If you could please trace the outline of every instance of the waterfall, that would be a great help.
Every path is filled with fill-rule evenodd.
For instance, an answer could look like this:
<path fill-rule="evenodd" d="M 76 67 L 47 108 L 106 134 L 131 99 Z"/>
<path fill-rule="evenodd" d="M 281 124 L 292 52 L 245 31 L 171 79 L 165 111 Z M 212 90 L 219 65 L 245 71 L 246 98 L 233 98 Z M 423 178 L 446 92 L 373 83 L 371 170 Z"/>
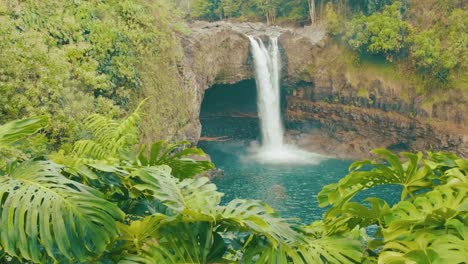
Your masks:
<path fill-rule="evenodd" d="M 262 138 L 262 147 L 270 150 L 282 148 L 284 133 L 283 126 L 281 121 L 280 104 L 280 78 L 281 64 L 277 37 L 271 37 L 269 48 L 267 49 L 261 39 L 249 37 L 251 44 L 255 67 L 258 98 L 258 108 Z"/>
<path fill-rule="evenodd" d="M 272 162 L 277 163 L 281 162 L 294 163 L 315 163 L 319 162 L 321 156 L 316 154 L 305 151 L 284 143 L 284 130 L 281 117 L 280 96 L 281 60 L 278 44 L 278 37 L 270 36 L 268 48 L 260 38 L 249 36 L 250 43 L 254 60 L 258 99 L 258 112 L 260 120 L 261 138 L 261 145 L 256 154 L 256 158 L 263 162 Z"/>

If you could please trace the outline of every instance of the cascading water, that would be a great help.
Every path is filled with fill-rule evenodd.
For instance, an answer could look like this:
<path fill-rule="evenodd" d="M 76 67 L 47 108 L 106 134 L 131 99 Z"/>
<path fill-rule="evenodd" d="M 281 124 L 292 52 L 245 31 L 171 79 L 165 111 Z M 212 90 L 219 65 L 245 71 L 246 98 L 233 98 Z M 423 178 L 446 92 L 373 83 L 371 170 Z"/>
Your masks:
<path fill-rule="evenodd" d="M 279 83 L 280 67 L 279 51 L 276 37 L 272 37 L 269 49 L 267 49 L 261 40 L 249 37 L 252 47 L 256 72 L 256 77 L 258 96 L 258 109 L 261 123 L 262 143 L 262 147 L 268 149 L 277 149 L 282 147 L 284 133 L 280 113 L 280 90 Z"/>
<path fill-rule="evenodd" d="M 260 38 L 249 36 L 253 56 L 256 75 L 257 90 L 258 96 L 258 112 L 259 112 L 262 141 L 260 148 L 255 151 L 255 157 L 262 162 L 285 163 L 316 163 L 320 161 L 321 156 L 316 154 L 307 152 L 299 149 L 294 146 L 284 144 L 284 131 L 281 118 L 280 95 L 281 59 L 278 44 L 278 37 L 273 36 L 269 38 L 269 43 L 268 49 Z"/>

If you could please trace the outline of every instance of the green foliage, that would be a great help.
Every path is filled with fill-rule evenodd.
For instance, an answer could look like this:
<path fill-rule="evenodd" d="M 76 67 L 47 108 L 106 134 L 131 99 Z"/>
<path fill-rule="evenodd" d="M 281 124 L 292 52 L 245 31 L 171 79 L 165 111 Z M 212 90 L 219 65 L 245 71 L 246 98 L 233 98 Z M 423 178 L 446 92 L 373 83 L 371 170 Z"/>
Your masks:
<path fill-rule="evenodd" d="M 172 144 L 162 141 L 154 144 L 147 157 L 143 147 L 137 156 L 134 151 L 137 140 L 139 115 L 138 110 L 125 120 L 119 122 L 92 115 L 86 124 L 95 137 L 87 143 L 78 142 L 77 146 L 91 146 L 74 148 L 74 156 L 58 155 L 63 161 L 72 160 L 65 168 L 48 160 L 33 160 L 11 163 L 0 177 L 0 245 L 4 253 L 22 260 L 27 260 L 37 263 L 62 262 L 163 263 L 210 263 L 215 262 L 254 263 L 360 263 L 367 262 L 392 263 L 460 263 L 468 257 L 466 220 L 468 216 L 468 162 L 452 154 L 437 153 L 421 154 L 401 153 L 405 160 L 387 150 L 373 150 L 380 158 L 355 162 L 350 168 L 351 172 L 338 183 L 326 186 L 318 196 L 321 205 L 332 205 L 323 220 L 306 227 L 301 227 L 287 219 L 280 218 L 273 209 L 263 202 L 237 199 L 221 205 L 222 194 L 206 177 L 179 179 L 172 174 L 171 166 L 187 177 L 196 172 L 178 159 L 191 154 L 203 154 L 195 149 L 178 150 L 187 143 Z M 46 120 L 41 117 L 16 121 L 0 127 L 0 138 L 8 138 L 7 143 L 11 144 L 43 127 Z M 353 198 L 362 191 L 382 184 L 398 184 L 402 186 L 401 201 L 391 207 L 379 198 L 368 198 L 363 203 Z M 375 236 L 370 238 L 362 228 L 377 226 Z"/>
<path fill-rule="evenodd" d="M 158 93 L 162 103 L 166 95 L 174 101 L 183 97 L 175 94 L 178 89 L 176 64 L 179 57 L 179 42 L 173 35 L 181 30 L 178 14 L 166 0 L 153 3 L 146 1 L 88 1 L 81 3 L 51 0 L 37 2 L 31 1 L 1 3 L 0 22 L 2 26 L 0 30 L 0 110 L 2 114 L 0 121 L 4 122 L 11 119 L 38 115 L 45 115 L 49 117 L 51 124 L 46 130 L 47 135 L 55 146 L 73 141 L 82 130 L 81 121 L 93 112 L 104 113 L 112 118 L 124 114 L 151 90 L 158 90 L 159 85 L 172 88 L 163 93 Z M 153 115 L 162 119 L 168 114 L 174 119 L 173 111 L 154 111 Z M 155 123 L 151 123 L 153 130 L 163 129 Z M 154 72 L 158 72 L 157 77 L 153 77 Z"/>
<path fill-rule="evenodd" d="M 61 168 L 52 162 L 44 161 L 30 161 L 9 169 L 6 175 L 0 176 L 0 195 L 1 199 L 0 222 L 2 226 L 0 230 L 0 239 L 3 250 L 10 255 L 36 262 L 42 262 L 48 256 L 58 261 L 68 259 L 75 259 L 83 261 L 99 255 L 103 252 L 111 241 L 117 237 L 117 228 L 115 224 L 115 219 L 123 219 L 123 213 L 113 204 L 102 199 L 99 193 L 88 187 L 68 179 L 61 174 Z"/>
<path fill-rule="evenodd" d="M 209 18 L 213 11 L 213 8 L 214 4 L 208 0 L 194 0 L 193 3 L 193 9 L 191 15 L 195 17 L 204 18 Z"/>
<path fill-rule="evenodd" d="M 373 151 L 385 158 L 386 164 L 378 163 L 378 160 L 357 162 L 351 166 L 352 172 L 338 183 L 326 186 L 319 194 L 321 205 L 332 205 L 322 223 L 326 233 L 331 234 L 347 233 L 356 228 L 365 228 L 373 225 L 378 228 L 374 238 L 363 236 L 368 243 L 368 250 L 377 256 L 380 263 L 461 263 L 468 257 L 468 251 L 466 246 L 468 231 L 467 223 L 468 187 L 467 183 L 468 171 L 468 162 L 452 154 L 436 153 L 428 153 L 426 159 L 420 154 L 401 153 L 407 161 L 401 162 L 399 157 L 386 150 Z M 400 184 L 403 188 L 400 202 L 391 207 L 386 202 L 376 198 L 368 198 L 362 203 L 351 200 L 359 191 L 383 184 Z M 368 170 L 360 170 L 364 165 L 372 167 Z"/>
<path fill-rule="evenodd" d="M 209 161 L 201 159 L 207 155 L 201 149 L 190 147 L 190 143 L 186 141 L 171 144 L 164 140 L 159 141 L 152 144 L 148 154 L 146 152 L 146 145 L 142 145 L 138 153 L 136 151 L 139 140 L 140 132 L 139 125 L 141 121 L 141 109 L 145 101 L 143 101 L 132 114 L 123 120 L 115 120 L 102 115 L 94 114 L 88 117 L 85 121 L 85 126 L 92 136 L 90 139 L 80 140 L 74 143 L 71 152 L 66 155 L 64 149 L 56 153 L 51 155 L 50 158 L 57 162 L 68 166 L 68 171 L 75 175 L 80 174 L 92 180 L 98 178 L 89 168 L 103 168 L 107 166 L 125 166 L 128 164 L 135 167 L 148 167 L 162 165 L 166 165 L 172 168 L 172 175 L 181 179 L 193 177 L 214 168 L 214 164 Z"/>
<path fill-rule="evenodd" d="M 413 38 L 411 44 L 411 58 L 417 69 L 424 74 L 429 77 L 429 81 L 435 80 L 439 84 L 446 84 L 458 77 L 454 72 L 466 70 L 468 63 L 466 56 L 468 53 L 468 34 L 465 29 L 467 21 L 466 16 L 467 11 L 456 9 L 451 13 L 445 26 L 436 25 L 429 29 L 418 33 Z"/>
<path fill-rule="evenodd" d="M 169 145 L 165 142 L 156 143 L 145 165 L 127 158 L 135 155 L 129 154 L 134 137 L 138 115 L 138 111 L 119 124 L 95 116 L 89 117 L 87 126 L 95 133 L 97 149 L 104 149 L 106 156 L 92 148 L 81 148 L 73 152 L 87 158 L 58 154 L 62 161 L 73 160 L 68 166 L 63 167 L 50 161 L 27 161 L 13 164 L 4 175 L 0 176 L 1 217 L 0 244 L 4 252 L 19 259 L 25 259 L 36 263 L 61 262 L 73 262 L 158 263 L 188 263 L 259 261 L 265 263 L 290 262 L 299 263 L 339 261 L 345 263 L 359 262 L 361 255 L 359 240 L 348 238 L 312 236 L 299 232 L 293 223 L 286 219 L 279 218 L 272 208 L 260 201 L 234 200 L 225 205 L 220 205 L 222 195 L 207 178 L 186 179 L 180 180 L 172 175 L 170 165 L 178 167 L 177 158 L 200 152 L 194 150 L 177 152 L 176 147 L 184 144 Z M 36 124 L 32 122 L 15 133 L 13 128 L 3 133 L 19 138 L 22 131 L 36 131 Z M 111 131 L 105 129 L 99 122 L 112 127 Z M 106 154 L 115 156 L 107 159 Z M 188 171 L 194 171 L 184 165 Z M 107 142 L 110 146 L 102 146 Z"/>
<path fill-rule="evenodd" d="M 31 118 L 13 121 L 0 126 L 0 171 L 4 169 L 9 160 L 19 159 L 24 160 L 28 159 L 32 155 L 38 155 L 44 151 L 45 145 L 43 138 L 39 135 L 27 139 L 25 138 L 45 128 L 48 124 L 48 119 L 44 116 L 39 117 Z"/>
<path fill-rule="evenodd" d="M 250 263 L 255 260 L 264 263 L 285 263 L 290 259 L 297 263 L 311 263 L 307 260 L 315 260 L 315 263 L 321 263 L 325 261 L 340 260 L 344 263 L 351 263 L 350 258 L 359 261 L 361 256 L 359 242 L 355 240 L 332 238 L 307 238 L 295 231 L 287 220 L 278 218 L 273 209 L 259 201 L 234 200 L 223 206 L 219 205 L 222 194 L 216 191 L 216 187 L 205 178 L 191 179 L 180 181 L 170 176 L 168 168 L 150 168 L 142 168 L 134 173 L 143 183 L 134 187 L 154 197 L 171 210 L 167 216 L 158 215 L 150 216 L 128 226 L 121 227 L 128 236 L 125 241 L 139 241 L 130 252 L 135 252 L 140 254 L 123 254 L 123 263 L 151 263 L 155 261 L 161 261 L 165 263 L 204 263 L 217 261 L 223 262 L 228 249 L 228 245 L 240 244 L 239 248 L 231 248 L 238 251 L 243 256 L 242 260 Z M 238 240 L 237 236 L 246 233 L 249 237 L 245 240 Z M 237 256 L 233 256 L 233 261 L 240 261 Z"/>
<path fill-rule="evenodd" d="M 350 46 L 351 48 L 362 51 L 366 51 L 373 54 L 382 54 L 387 56 L 387 59 L 392 60 L 394 55 L 399 53 L 405 46 L 405 41 L 409 31 L 409 25 L 403 20 L 400 8 L 401 7 L 401 3 L 397 1 L 390 6 L 386 6 L 382 12 L 374 13 L 369 16 L 365 16 L 355 19 L 348 23 L 345 30 L 344 39 Z"/>
<path fill-rule="evenodd" d="M 307 0 L 280 1 L 276 0 L 186 0 L 184 1 L 175 1 L 182 10 L 192 17 L 200 19 L 217 20 L 225 18 L 237 18 L 241 20 L 263 20 L 275 24 L 277 17 L 280 22 L 290 22 L 300 24 L 307 22 L 309 13 L 308 12 L 308 4 Z"/>
<path fill-rule="evenodd" d="M 468 51 L 466 27 L 466 10 L 463 10 L 463 4 L 456 0 L 420 2 L 411 0 L 407 1 L 377 1 L 371 0 L 362 4 L 360 8 L 367 15 L 353 18 L 342 31 L 336 31 L 336 22 L 331 22 L 327 24 L 329 32 L 333 35 L 342 35 L 342 39 L 350 48 L 359 52 L 361 57 L 365 57 L 369 54 L 383 55 L 390 62 L 394 62 L 403 69 L 400 74 L 407 75 L 409 79 L 413 74 L 417 74 L 418 79 L 427 90 L 441 88 L 463 88 L 460 84 L 467 78 L 466 73 L 468 62 L 465 58 Z M 325 17 L 330 17 L 329 21 L 335 21 L 333 12 L 327 11 Z"/>
<path fill-rule="evenodd" d="M 209 170 L 214 169 L 214 164 L 206 160 L 199 160 L 195 161 L 190 157 L 204 157 L 205 153 L 201 149 L 188 147 L 191 143 L 187 141 L 181 141 L 177 143 L 171 144 L 164 140 L 152 144 L 150 152 L 147 158 L 144 154 L 145 148 L 144 144 L 138 157 L 138 163 L 143 166 L 168 165 L 172 170 L 172 175 L 180 179 L 189 178 Z"/>
<path fill-rule="evenodd" d="M 429 166 L 421 163 L 422 157 L 422 153 L 415 154 L 409 153 L 402 153 L 407 159 L 406 163 L 401 163 L 398 156 L 385 149 L 377 149 L 372 152 L 382 157 L 389 165 L 382 163 L 379 159 L 371 161 L 367 160 L 353 163 L 350 167 L 351 172 L 337 184 L 329 185 L 323 188 L 318 197 L 321 206 L 326 206 L 332 204 L 336 206 L 341 206 L 350 200 L 360 191 L 380 185 L 387 184 L 397 184 L 402 186 L 401 201 L 413 196 L 416 191 L 432 186 L 432 181 L 433 173 Z M 371 170 L 359 170 L 364 166 L 371 166 Z"/>
<path fill-rule="evenodd" d="M 333 36 L 337 35 L 341 33 L 342 27 L 340 19 L 336 12 L 334 10 L 332 3 L 327 3 L 325 10 L 325 17 L 324 17 L 326 24 L 326 28 L 329 34 Z"/>

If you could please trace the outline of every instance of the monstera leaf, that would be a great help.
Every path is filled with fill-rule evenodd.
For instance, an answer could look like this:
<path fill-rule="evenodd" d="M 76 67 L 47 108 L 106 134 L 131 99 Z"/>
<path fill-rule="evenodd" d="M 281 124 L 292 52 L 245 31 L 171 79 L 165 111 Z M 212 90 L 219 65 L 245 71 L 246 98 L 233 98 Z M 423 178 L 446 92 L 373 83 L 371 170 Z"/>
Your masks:
<path fill-rule="evenodd" d="M 139 254 L 124 254 L 118 264 L 141 263 L 141 264 L 164 263 L 173 264 L 186 263 L 215 263 L 222 261 L 222 257 L 226 251 L 226 246 L 224 240 L 218 233 L 213 231 L 213 225 L 207 222 L 186 223 L 174 221 L 169 221 L 160 225 L 156 238 L 148 241 L 142 246 Z"/>
<path fill-rule="evenodd" d="M 430 264 L 465 263 L 468 258 L 468 237 L 461 238 L 451 234 L 447 234 L 443 231 L 438 233 L 418 232 L 412 235 L 413 239 L 395 241 L 385 244 L 384 248 L 379 257 L 378 262 L 380 264 L 407 263 Z"/>
<path fill-rule="evenodd" d="M 265 236 L 275 248 L 278 244 L 286 244 L 297 241 L 302 241 L 302 236 L 291 228 L 291 224 L 285 219 L 279 217 L 271 207 L 260 201 L 256 200 L 252 200 L 234 199 L 225 206 L 217 206 L 217 221 L 225 223 L 231 226 L 237 226 L 238 230 L 251 232 L 254 234 Z"/>
<path fill-rule="evenodd" d="M 384 221 L 387 227 L 382 230 L 384 246 L 383 250 L 379 258 L 379 263 L 464 263 L 468 257 L 468 229 L 466 225 L 468 217 L 468 187 L 457 185 L 453 186 L 449 185 L 443 185 L 436 188 L 432 191 L 420 195 L 413 201 L 403 201 L 393 207 L 391 213 L 384 217 Z"/>
<path fill-rule="evenodd" d="M 441 186 L 417 198 L 413 202 L 405 201 L 401 202 L 394 207 L 391 213 L 384 218 L 388 227 L 383 230 L 385 241 L 390 241 L 409 234 L 419 229 L 423 229 L 429 231 L 443 229 L 448 230 L 450 227 L 451 220 L 456 219 L 465 222 L 468 216 L 468 188 L 449 186 Z"/>
<path fill-rule="evenodd" d="M 1 203 L 0 212 L 0 243 L 3 251 L 10 255 L 30 260 L 37 263 L 43 262 L 46 256 L 60 262 L 76 260 L 83 261 L 101 254 L 112 240 L 117 237 L 117 228 L 114 220 L 123 218 L 124 214 L 114 205 L 101 198 L 99 193 L 86 186 L 65 178 L 61 173 L 61 167 L 49 161 L 33 161 L 23 163 L 9 171 L 6 175 L 0 176 L 0 199 Z"/>
<path fill-rule="evenodd" d="M 430 167 L 422 163 L 422 153 L 415 154 L 409 153 L 402 153 L 403 156 L 407 158 L 406 162 L 402 163 L 397 155 L 385 149 L 377 149 L 372 152 L 381 156 L 388 165 L 384 164 L 379 160 L 367 160 L 353 163 L 350 167 L 351 173 L 344 178 L 340 180 L 338 184 L 332 184 L 324 187 L 318 196 L 320 206 L 334 205 L 333 207 L 341 208 L 344 204 L 350 200 L 359 192 L 379 185 L 392 184 L 402 185 L 403 189 L 401 195 L 401 200 L 405 200 L 409 196 L 414 196 L 415 192 L 432 186 L 434 176 Z M 370 170 L 359 170 L 364 166 L 372 167 Z"/>
<path fill-rule="evenodd" d="M 382 199 L 373 197 L 363 200 L 370 205 L 365 205 L 355 202 L 348 202 L 339 210 L 335 210 L 327 214 L 323 221 L 326 228 L 326 232 L 328 235 L 345 234 L 357 226 L 364 227 L 380 223 L 382 218 L 391 211 L 389 205 Z"/>
<path fill-rule="evenodd" d="M 456 155 L 451 153 L 440 153 L 429 153 L 429 159 L 424 162 L 433 170 L 437 172 L 440 176 L 439 178 L 442 183 L 447 183 L 452 185 L 461 183 L 462 184 L 468 184 L 468 160 L 462 159 Z"/>
<path fill-rule="evenodd" d="M 357 239 L 330 236 L 317 239 L 309 239 L 305 245 L 299 247 L 304 257 L 306 263 L 362 263 L 363 254 L 361 242 Z"/>
<path fill-rule="evenodd" d="M 210 182 L 208 178 L 203 177 L 195 179 L 186 179 L 182 181 L 171 175 L 171 168 L 167 166 L 154 166 L 136 170 L 132 175 L 143 182 L 133 187 L 138 190 L 146 193 L 154 197 L 170 209 L 175 213 L 182 213 L 187 216 L 191 215 L 194 217 L 209 217 L 213 218 L 215 215 L 214 209 L 220 202 L 223 194 L 216 191 L 216 186 Z"/>

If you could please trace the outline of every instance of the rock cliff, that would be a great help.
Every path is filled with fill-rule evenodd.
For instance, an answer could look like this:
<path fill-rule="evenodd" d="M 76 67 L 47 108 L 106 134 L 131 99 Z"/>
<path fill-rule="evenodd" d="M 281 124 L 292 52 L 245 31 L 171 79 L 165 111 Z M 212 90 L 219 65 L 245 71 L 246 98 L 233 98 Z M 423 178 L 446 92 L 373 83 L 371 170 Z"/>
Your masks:
<path fill-rule="evenodd" d="M 332 153 L 331 146 L 336 145 L 333 149 L 342 151 L 341 156 L 365 156 L 370 149 L 377 147 L 388 147 L 400 150 L 425 150 L 429 149 L 453 151 L 463 156 L 468 157 L 468 105 L 465 91 L 453 91 L 443 94 L 445 100 L 432 100 L 436 95 L 427 96 L 416 93 L 414 87 L 403 81 L 389 79 L 384 76 L 357 73 L 344 66 L 341 55 L 327 38 L 323 30 L 319 28 L 294 29 L 271 27 L 258 23 L 232 24 L 225 22 L 210 23 L 206 22 L 196 22 L 190 25 L 191 33 L 183 41 L 185 53 L 184 70 L 185 82 L 196 89 L 192 107 L 192 119 L 186 133 L 187 137 L 194 142 L 198 140 L 201 129 L 198 117 L 205 90 L 216 84 L 231 84 L 254 78 L 254 73 L 247 35 L 263 35 L 281 33 L 279 41 L 282 48 L 283 64 L 283 86 L 289 95 L 286 101 L 286 122 L 288 127 L 296 131 L 296 136 L 302 138 L 302 144 L 315 144 L 314 137 L 333 142 L 322 147 L 318 144 L 319 151 Z M 310 132 L 311 125 L 317 125 L 322 129 L 320 134 Z"/>

